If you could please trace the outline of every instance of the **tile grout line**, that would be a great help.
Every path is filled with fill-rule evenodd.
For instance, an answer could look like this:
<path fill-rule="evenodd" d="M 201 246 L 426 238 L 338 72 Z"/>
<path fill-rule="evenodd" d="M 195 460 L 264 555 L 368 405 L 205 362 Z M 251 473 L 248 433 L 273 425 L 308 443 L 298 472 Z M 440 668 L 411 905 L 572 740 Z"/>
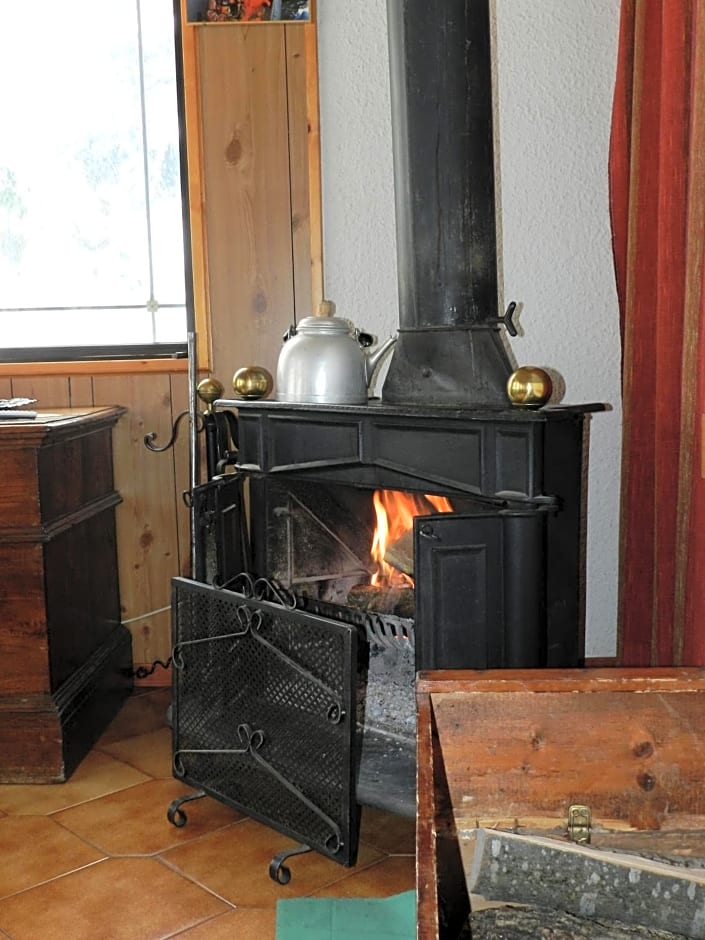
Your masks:
<path fill-rule="evenodd" d="M 225 898 L 207 885 L 198 880 L 194 877 L 184 872 L 166 859 L 158 855 L 153 857 L 166 868 L 181 877 L 186 881 L 203 890 L 224 903 L 232 910 L 236 910 L 243 905 L 237 905 Z"/>

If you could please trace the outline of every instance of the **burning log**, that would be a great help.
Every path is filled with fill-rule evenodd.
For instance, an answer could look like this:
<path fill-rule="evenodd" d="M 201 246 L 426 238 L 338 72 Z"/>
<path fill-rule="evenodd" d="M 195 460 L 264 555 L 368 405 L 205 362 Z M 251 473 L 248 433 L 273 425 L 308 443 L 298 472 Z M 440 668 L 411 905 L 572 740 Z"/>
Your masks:
<path fill-rule="evenodd" d="M 391 587 L 379 585 L 362 584 L 353 588 L 348 595 L 347 602 L 350 607 L 370 612 L 388 614 L 404 618 L 410 618 L 414 616 L 414 590 L 410 587 Z"/>
<path fill-rule="evenodd" d="M 404 574 L 413 578 L 414 570 L 413 539 L 413 532 L 408 530 L 397 539 L 387 545 L 384 555 L 385 562 Z"/>

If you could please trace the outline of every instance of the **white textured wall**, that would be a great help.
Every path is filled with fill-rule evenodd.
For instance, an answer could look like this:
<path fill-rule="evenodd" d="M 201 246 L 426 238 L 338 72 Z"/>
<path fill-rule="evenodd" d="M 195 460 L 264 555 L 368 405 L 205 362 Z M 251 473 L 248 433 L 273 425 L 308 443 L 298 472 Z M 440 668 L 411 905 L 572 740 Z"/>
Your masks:
<path fill-rule="evenodd" d="M 618 0 L 494 0 L 498 159 L 498 191 L 502 304 L 515 299 L 521 306 L 521 336 L 510 341 L 517 363 L 543 365 L 563 376 L 567 402 L 604 401 L 613 410 L 593 416 L 590 440 L 587 567 L 587 655 L 608 656 L 615 652 L 620 432 L 618 315 L 611 254 L 607 185 L 607 155 L 618 24 Z M 383 336 L 398 326 L 392 163 L 385 0 L 322 0 L 318 3 L 324 224 L 325 288 L 342 315 Z"/>

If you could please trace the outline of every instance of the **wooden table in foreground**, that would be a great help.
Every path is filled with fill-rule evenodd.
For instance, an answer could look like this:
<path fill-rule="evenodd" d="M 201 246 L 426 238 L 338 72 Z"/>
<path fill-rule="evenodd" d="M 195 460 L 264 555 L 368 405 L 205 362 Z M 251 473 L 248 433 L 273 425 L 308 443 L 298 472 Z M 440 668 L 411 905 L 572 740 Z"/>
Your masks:
<path fill-rule="evenodd" d="M 0 783 L 55 782 L 65 781 L 119 708 L 131 688 L 131 636 L 121 622 L 116 551 L 115 508 L 121 501 L 113 486 L 112 428 L 125 410 L 117 407 L 40 410 L 35 420 L 8 419 L 0 421 L 0 465 L 3 471 L 0 492 Z"/>
<path fill-rule="evenodd" d="M 619 669 L 455 671 L 420 672 L 417 681 L 418 748 L 417 805 L 417 887 L 419 940 L 456 939 L 470 912 L 466 864 L 461 856 L 461 843 L 481 827 L 528 835 L 544 834 L 568 846 L 569 807 L 588 806 L 592 817 L 591 846 L 617 852 L 633 852 L 656 857 L 705 859 L 705 669 Z"/>

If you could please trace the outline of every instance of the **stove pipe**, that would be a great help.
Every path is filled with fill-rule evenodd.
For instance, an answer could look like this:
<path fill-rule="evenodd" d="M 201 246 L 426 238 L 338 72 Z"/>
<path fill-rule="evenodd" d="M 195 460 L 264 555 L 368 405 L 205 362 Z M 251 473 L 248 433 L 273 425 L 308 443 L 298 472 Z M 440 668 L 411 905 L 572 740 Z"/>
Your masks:
<path fill-rule="evenodd" d="M 503 320 L 498 315 L 489 0 L 387 0 L 391 91 L 400 319 L 399 336 L 381 396 L 387 402 L 507 407 L 506 382 L 512 370 L 499 330 Z"/>

